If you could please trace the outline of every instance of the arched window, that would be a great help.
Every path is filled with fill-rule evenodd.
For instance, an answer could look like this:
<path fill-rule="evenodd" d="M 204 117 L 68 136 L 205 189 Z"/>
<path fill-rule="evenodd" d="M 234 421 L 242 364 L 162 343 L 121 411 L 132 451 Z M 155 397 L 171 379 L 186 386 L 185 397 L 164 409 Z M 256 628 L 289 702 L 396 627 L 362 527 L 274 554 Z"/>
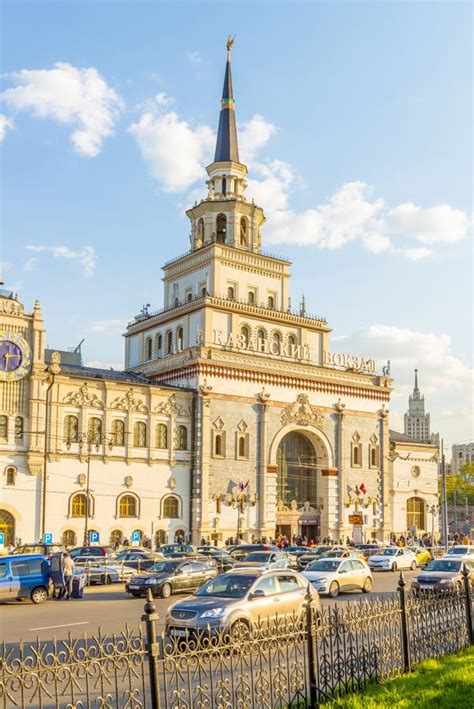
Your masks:
<path fill-rule="evenodd" d="M 177 450 L 187 450 L 188 444 L 188 436 L 187 427 L 183 425 L 179 425 L 177 429 Z"/>
<path fill-rule="evenodd" d="M 235 296 L 235 291 L 233 286 L 228 286 L 227 293 L 227 298 L 230 300 L 234 300 Z"/>
<path fill-rule="evenodd" d="M 24 421 L 22 417 L 21 416 L 17 416 L 16 418 L 15 416 L 15 442 L 20 443 L 23 441 L 24 435 Z"/>
<path fill-rule="evenodd" d="M 74 443 L 78 442 L 79 438 L 79 423 L 78 418 L 74 415 L 66 415 L 64 419 L 63 427 L 64 441 L 67 443 Z"/>
<path fill-rule="evenodd" d="M 174 306 L 177 307 L 180 305 L 180 302 L 178 297 L 175 297 L 174 302 Z"/>
<path fill-rule="evenodd" d="M 102 438 L 102 420 L 97 417 L 93 417 L 89 419 L 88 429 L 90 438 L 92 442 L 96 445 L 100 445 Z"/>
<path fill-rule="evenodd" d="M 6 479 L 6 485 L 14 485 L 16 476 L 17 470 L 15 466 L 9 466 L 5 469 Z"/>
<path fill-rule="evenodd" d="M 76 546 L 77 540 L 77 536 L 75 531 L 70 529 L 64 531 L 62 537 L 62 543 L 67 547 L 71 547 Z"/>
<path fill-rule="evenodd" d="M 242 216 L 240 220 L 240 245 L 243 246 L 247 246 L 248 244 L 248 221 L 246 217 Z"/>
<path fill-rule="evenodd" d="M 214 444 L 214 454 L 217 456 L 222 456 L 223 454 L 223 439 L 222 434 L 217 434 L 215 435 Z"/>
<path fill-rule="evenodd" d="M 206 297 L 207 293 L 207 289 L 206 286 L 203 286 L 201 289 L 201 297 Z"/>
<path fill-rule="evenodd" d="M 204 241 L 204 221 L 201 217 L 198 221 L 198 246 L 202 245 Z"/>
<path fill-rule="evenodd" d="M 146 424 L 142 421 L 135 422 L 134 431 L 134 446 L 143 448 L 147 446 L 147 428 Z"/>
<path fill-rule="evenodd" d="M 171 331 L 169 331 L 166 335 L 166 348 L 167 354 L 171 354 L 172 352 L 173 336 Z"/>
<path fill-rule="evenodd" d="M 182 327 L 179 327 L 177 331 L 177 351 L 180 351 L 179 352 L 183 350 L 184 342 L 184 332 Z"/>
<path fill-rule="evenodd" d="M 0 416 L 0 440 L 3 442 L 7 442 L 8 436 L 8 417 L 4 415 Z"/>
<path fill-rule="evenodd" d="M 156 428 L 156 447 L 159 449 L 168 449 L 168 429 L 165 423 L 159 423 Z"/>
<path fill-rule="evenodd" d="M 192 292 L 189 292 L 187 295 L 187 302 L 191 302 L 193 297 Z"/>
<path fill-rule="evenodd" d="M 112 426 L 112 430 L 113 446 L 125 446 L 125 424 L 123 420 L 119 419 L 114 419 Z"/>
<path fill-rule="evenodd" d="M 150 360 L 152 357 L 152 339 L 147 337 L 146 341 L 145 350 L 146 354 L 145 355 L 147 360 Z"/>
<path fill-rule="evenodd" d="M 248 303 L 252 305 L 256 304 L 255 303 L 255 292 L 251 290 L 248 293 Z"/>
<path fill-rule="evenodd" d="M 257 347 L 258 351 L 263 352 L 265 352 L 266 337 L 265 332 L 264 330 L 260 329 L 257 332 Z"/>
<path fill-rule="evenodd" d="M 87 499 L 85 493 L 77 493 L 72 497 L 71 502 L 71 517 L 76 518 L 86 517 L 86 511 Z"/>
<path fill-rule="evenodd" d="M 110 545 L 114 548 L 115 548 L 122 544 L 123 538 L 123 534 L 121 530 L 116 529 L 111 532 L 110 537 Z"/>
<path fill-rule="evenodd" d="M 137 499 L 134 495 L 126 494 L 119 499 L 119 505 L 118 516 L 122 518 L 133 518 L 138 516 L 138 510 Z"/>
<path fill-rule="evenodd" d="M 10 544 L 13 545 L 15 540 L 15 519 L 11 513 L 4 509 L 0 508 L 0 527 L 4 533 L 5 537 L 4 542 L 6 546 Z"/>
<path fill-rule="evenodd" d="M 353 451 L 353 465 L 360 465 L 359 454 L 359 448 L 358 446 L 354 446 Z"/>
<path fill-rule="evenodd" d="M 173 496 L 169 496 L 164 500 L 163 504 L 163 508 L 162 517 L 171 519 L 174 518 L 179 518 L 179 499 Z"/>
<path fill-rule="evenodd" d="M 156 339 L 156 343 L 157 357 L 161 357 L 162 355 L 163 339 L 162 334 L 158 334 Z"/>
<path fill-rule="evenodd" d="M 297 343 L 296 341 L 296 337 L 293 335 L 289 335 L 288 337 L 288 341 L 289 351 L 290 357 L 293 353 L 293 348 L 296 348 Z"/>
<path fill-rule="evenodd" d="M 226 230 L 227 220 L 225 215 L 221 213 L 217 216 L 216 223 L 216 241 L 219 243 L 225 243 L 226 239 Z"/>
<path fill-rule="evenodd" d="M 249 329 L 246 325 L 241 328 L 241 334 L 242 344 L 244 348 L 247 348 L 249 344 L 250 338 L 250 334 Z"/>
<path fill-rule="evenodd" d="M 224 176 L 222 179 L 222 193 L 224 196 L 226 195 L 227 187 L 226 177 Z"/>
<path fill-rule="evenodd" d="M 271 353 L 275 355 L 279 355 L 281 352 L 281 345 L 282 339 L 280 333 L 276 332 L 274 332 L 272 337 L 271 348 Z"/>
<path fill-rule="evenodd" d="M 422 498 L 416 497 L 412 497 L 407 500 L 407 520 L 406 527 L 409 531 L 411 527 L 415 527 L 417 531 L 425 529 L 425 502 Z"/>
<path fill-rule="evenodd" d="M 240 436 L 238 440 L 238 456 L 243 459 L 246 455 L 245 436 Z"/>
<path fill-rule="evenodd" d="M 270 309 L 274 309 L 275 305 L 275 300 L 274 296 L 268 296 L 267 303 L 267 307 Z"/>
<path fill-rule="evenodd" d="M 183 530 L 179 529 L 175 531 L 174 538 L 174 542 L 179 544 L 183 544 L 185 540 L 185 534 Z"/>

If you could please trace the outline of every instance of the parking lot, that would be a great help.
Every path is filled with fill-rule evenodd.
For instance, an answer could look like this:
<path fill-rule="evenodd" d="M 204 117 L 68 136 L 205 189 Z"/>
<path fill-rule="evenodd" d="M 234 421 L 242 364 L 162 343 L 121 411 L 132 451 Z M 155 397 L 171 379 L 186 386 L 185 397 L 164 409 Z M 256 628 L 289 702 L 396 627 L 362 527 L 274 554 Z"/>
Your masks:
<path fill-rule="evenodd" d="M 16 643 L 20 640 L 29 641 L 36 639 L 49 640 L 55 636 L 59 639 L 65 638 L 70 631 L 72 637 L 79 637 L 85 632 L 89 635 L 97 633 L 99 628 L 102 633 L 119 633 L 127 626 L 135 628 L 139 625 L 145 602 L 143 598 L 134 598 L 125 592 L 122 585 L 117 584 L 107 587 L 101 586 L 86 588 L 83 599 L 58 601 L 50 598 L 44 605 L 36 606 L 28 602 L 8 602 L 0 606 L 0 627 L 2 640 L 8 643 Z M 333 604 L 343 604 L 357 600 L 369 599 L 379 594 L 392 593 L 396 591 L 399 574 L 388 572 L 374 572 L 374 585 L 372 593 L 366 594 L 355 592 L 341 593 L 337 599 L 333 600 L 322 598 L 322 605 Z M 169 599 L 155 598 L 156 609 L 159 615 L 158 629 L 163 630 L 167 607 L 176 600 L 185 596 L 174 595 Z M 421 570 L 404 572 L 407 588 Z"/>

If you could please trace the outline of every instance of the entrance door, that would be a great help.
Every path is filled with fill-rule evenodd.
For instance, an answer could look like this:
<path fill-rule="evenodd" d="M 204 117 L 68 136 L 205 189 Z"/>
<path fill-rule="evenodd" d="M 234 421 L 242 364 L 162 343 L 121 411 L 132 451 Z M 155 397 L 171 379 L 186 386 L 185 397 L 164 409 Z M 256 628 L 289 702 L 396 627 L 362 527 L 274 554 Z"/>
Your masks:
<path fill-rule="evenodd" d="M 300 533 L 302 537 L 306 537 L 309 540 L 316 540 L 320 535 L 320 526 L 319 522 L 308 524 L 300 524 Z"/>
<path fill-rule="evenodd" d="M 0 532 L 3 532 L 5 535 L 5 548 L 10 544 L 14 545 L 15 533 L 15 521 L 13 516 L 6 510 L 0 509 Z"/>
<path fill-rule="evenodd" d="M 290 540 L 291 543 L 291 525 L 276 525 L 276 537 L 280 536 L 286 536 L 288 540 Z"/>

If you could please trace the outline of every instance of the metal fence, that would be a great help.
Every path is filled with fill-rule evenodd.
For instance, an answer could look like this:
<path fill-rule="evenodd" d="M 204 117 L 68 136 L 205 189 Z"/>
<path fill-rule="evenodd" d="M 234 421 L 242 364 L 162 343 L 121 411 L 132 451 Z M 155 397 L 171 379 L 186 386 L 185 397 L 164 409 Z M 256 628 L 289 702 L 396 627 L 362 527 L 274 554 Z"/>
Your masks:
<path fill-rule="evenodd" d="M 443 592 L 408 592 L 401 574 L 397 593 L 390 597 L 333 605 L 318 613 L 312 606 L 309 592 L 301 616 L 259 622 L 253 630 L 247 629 L 236 638 L 224 633 L 217 637 L 197 636 L 172 640 L 156 631 L 157 616 L 151 595 L 147 601 L 142 619 L 145 631 L 127 628 L 119 635 L 95 635 L 56 641 L 3 646 L 0 658 L 0 707 L 83 709 L 90 706 L 99 709 L 233 709 L 241 708 L 286 709 L 312 707 L 348 692 L 361 690 L 370 681 L 380 681 L 410 671 L 420 660 L 459 651 L 474 643 L 472 620 L 473 594 L 466 571 L 462 589 Z"/>

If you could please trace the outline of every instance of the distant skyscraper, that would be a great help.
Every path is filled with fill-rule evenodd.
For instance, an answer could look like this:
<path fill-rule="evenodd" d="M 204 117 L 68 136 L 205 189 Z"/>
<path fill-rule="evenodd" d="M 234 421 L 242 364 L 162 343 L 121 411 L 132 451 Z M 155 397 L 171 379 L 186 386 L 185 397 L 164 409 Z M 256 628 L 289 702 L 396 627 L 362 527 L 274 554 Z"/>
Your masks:
<path fill-rule="evenodd" d="M 474 442 L 466 444 L 454 444 L 452 447 L 451 472 L 454 473 L 458 473 L 461 468 L 466 464 L 474 461 Z"/>
<path fill-rule="evenodd" d="M 404 416 L 404 433 L 412 439 L 424 442 L 431 442 L 436 443 L 438 438 L 437 434 L 431 434 L 430 427 L 430 414 L 425 412 L 425 403 L 424 396 L 421 396 L 418 384 L 418 370 L 415 368 L 415 383 L 413 393 L 409 398 L 409 407 L 408 411 Z"/>

